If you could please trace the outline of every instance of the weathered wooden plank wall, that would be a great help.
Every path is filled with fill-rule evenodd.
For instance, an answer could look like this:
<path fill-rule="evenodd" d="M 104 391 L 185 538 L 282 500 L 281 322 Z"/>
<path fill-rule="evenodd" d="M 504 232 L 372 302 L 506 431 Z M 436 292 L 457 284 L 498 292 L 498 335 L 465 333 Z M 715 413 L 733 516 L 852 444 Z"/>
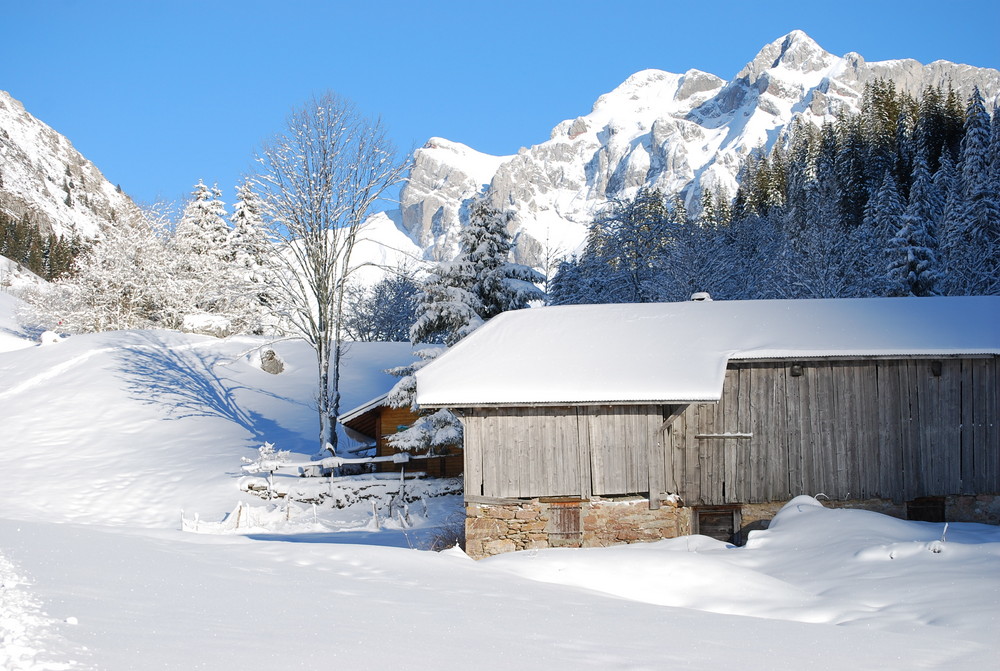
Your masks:
<path fill-rule="evenodd" d="M 663 419 L 662 406 L 593 406 L 589 407 L 516 407 L 468 409 L 464 411 L 466 467 L 466 491 L 472 495 L 494 497 L 585 496 L 649 491 L 649 453 L 662 450 L 660 429 Z"/>
<path fill-rule="evenodd" d="M 729 368 L 720 404 L 693 404 L 668 428 L 664 481 L 674 483 L 683 499 L 691 504 L 779 501 L 800 494 L 824 494 L 836 499 L 886 498 L 896 500 L 961 493 L 1000 492 L 1000 397 L 998 393 L 997 358 L 980 359 L 829 361 L 801 362 L 801 375 L 792 375 L 788 363 L 736 363 Z"/>
<path fill-rule="evenodd" d="M 719 404 L 620 406 L 475 408 L 464 411 L 466 492 L 471 495 L 493 497 L 579 496 L 643 493 L 658 489 L 679 494 L 689 505 L 776 501 L 797 495 L 823 493 L 834 499 L 883 498 L 897 500 L 959 493 L 1000 492 L 1000 400 L 997 357 L 979 359 L 828 361 L 801 362 L 801 375 L 793 375 L 787 362 L 741 362 L 730 365 Z M 680 410 L 664 428 L 663 419 Z"/>

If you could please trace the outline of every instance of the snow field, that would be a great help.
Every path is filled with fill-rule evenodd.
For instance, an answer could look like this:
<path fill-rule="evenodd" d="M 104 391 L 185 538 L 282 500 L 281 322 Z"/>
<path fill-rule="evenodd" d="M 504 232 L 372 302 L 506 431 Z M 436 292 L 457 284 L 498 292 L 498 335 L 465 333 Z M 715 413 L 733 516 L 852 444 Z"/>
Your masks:
<path fill-rule="evenodd" d="M 7 670 L 55 671 L 72 668 L 72 665 L 49 659 L 48 648 L 59 640 L 51 630 L 54 620 L 42 611 L 38 600 L 31 592 L 30 585 L 19 574 L 13 564 L 0 553 L 0 668 Z M 75 623 L 75 618 L 68 618 L 67 623 Z"/>
<path fill-rule="evenodd" d="M 602 549 L 528 551 L 474 562 L 459 551 L 417 552 L 439 529 L 462 521 L 461 500 L 455 495 L 428 498 L 428 511 L 411 504 L 412 525 L 385 514 L 376 526 L 368 500 L 342 510 L 265 501 L 241 491 L 241 457 L 254 457 L 265 440 L 305 462 L 316 448 L 312 353 L 298 342 L 275 343 L 286 372 L 273 376 L 255 366 L 258 338 L 217 339 L 163 331 L 109 333 L 70 337 L 42 347 L 27 340 L 0 302 L 0 319 L 21 342 L 0 354 L 0 439 L 5 459 L 0 508 L 0 669 L 310 669 L 340 667 L 367 669 L 727 669 L 993 669 L 1000 650 L 1000 529 L 984 525 L 905 522 L 862 511 L 826 509 L 808 496 L 792 500 L 765 531 L 753 533 L 746 547 L 737 549 L 701 536 Z M 413 360 L 408 345 L 352 345 L 343 381 L 344 407 L 355 407 L 386 391 L 394 380 L 378 371 Z M 211 527 L 242 505 L 252 523 L 238 531 Z M 198 533 L 181 531 L 183 519 L 199 521 Z M 280 487 L 296 489 L 299 478 L 281 478 Z"/>

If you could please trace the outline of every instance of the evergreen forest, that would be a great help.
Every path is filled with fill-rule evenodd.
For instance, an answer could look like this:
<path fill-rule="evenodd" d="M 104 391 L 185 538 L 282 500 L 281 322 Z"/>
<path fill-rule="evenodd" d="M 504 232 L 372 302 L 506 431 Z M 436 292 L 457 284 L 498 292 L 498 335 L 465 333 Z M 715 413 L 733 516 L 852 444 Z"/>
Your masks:
<path fill-rule="evenodd" d="M 591 225 L 583 253 L 562 262 L 549 288 L 551 304 L 677 301 L 706 290 L 716 299 L 824 298 L 829 297 L 979 295 L 1000 293 L 1000 115 L 987 111 L 978 89 L 964 102 L 951 89 L 927 88 L 918 98 L 897 91 L 891 82 L 877 81 L 866 86 L 859 114 L 844 115 L 819 127 L 804 121 L 794 123 L 767 154 L 753 155 L 742 172 L 736 198 L 720 192 L 703 193 L 699 216 L 690 217 L 681 198 L 646 189 L 628 200 L 614 200 Z"/>

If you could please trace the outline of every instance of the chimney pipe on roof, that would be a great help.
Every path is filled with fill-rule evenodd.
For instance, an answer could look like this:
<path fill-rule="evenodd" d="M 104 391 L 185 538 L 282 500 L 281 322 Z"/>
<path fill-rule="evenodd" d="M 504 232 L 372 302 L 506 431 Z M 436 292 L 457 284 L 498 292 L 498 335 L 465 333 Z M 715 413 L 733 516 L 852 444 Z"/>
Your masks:
<path fill-rule="evenodd" d="M 691 295 L 690 300 L 700 302 L 709 301 L 713 300 L 708 292 L 696 292 Z"/>

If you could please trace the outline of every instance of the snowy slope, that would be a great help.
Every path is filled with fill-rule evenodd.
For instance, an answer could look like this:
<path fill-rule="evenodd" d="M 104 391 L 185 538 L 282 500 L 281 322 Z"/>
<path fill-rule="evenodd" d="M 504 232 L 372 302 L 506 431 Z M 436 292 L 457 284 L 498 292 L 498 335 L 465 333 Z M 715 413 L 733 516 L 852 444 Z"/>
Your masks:
<path fill-rule="evenodd" d="M 801 31 L 795 31 L 768 44 L 730 81 L 694 69 L 680 75 L 656 70 L 642 70 L 596 101 L 590 113 L 556 124 L 549 140 L 507 157 L 491 157 L 436 137 L 416 152 L 410 181 L 402 193 L 403 227 L 423 245 L 432 245 L 427 257 L 454 255 L 462 202 L 485 189 L 496 206 L 515 211 L 514 230 L 523 232 L 517 244 L 521 261 L 536 264 L 546 251 L 570 253 L 584 241 L 585 227 L 609 198 L 632 196 L 642 185 L 660 189 L 669 194 L 685 193 L 690 206 L 698 206 L 701 190 L 719 187 L 735 196 L 737 175 L 750 151 L 770 148 L 783 129 L 799 116 L 818 124 L 844 109 L 857 110 L 865 83 L 878 78 L 891 79 L 901 88 L 918 95 L 926 86 L 954 86 L 963 98 L 978 84 L 990 109 L 1000 98 L 1000 71 L 938 61 L 925 66 L 911 59 L 868 63 L 855 52 L 839 58 L 827 52 Z"/>
<path fill-rule="evenodd" d="M 304 460 L 317 451 L 318 421 L 314 408 L 315 364 L 311 350 L 299 341 L 277 343 L 273 347 L 286 364 L 285 372 L 275 377 L 252 364 L 263 339 L 237 338 L 225 340 L 167 331 L 128 331 L 74 336 L 53 344 L 0 353 L 0 425 L 4 442 L 19 452 L 8 464 L 7 476 L 29 490 L 0 487 L 0 506 L 8 517 L 81 521 L 112 524 L 177 527 L 182 509 L 219 519 L 242 497 L 236 486 L 242 457 L 249 457 L 266 440 Z M 351 345 L 344 363 L 342 386 L 344 407 L 353 407 L 388 390 L 397 380 L 381 371 L 388 367 L 409 363 L 413 358 L 409 344 L 360 343 Z"/>
<path fill-rule="evenodd" d="M 5 91 L 0 91 L 0 209 L 17 217 L 27 213 L 36 224 L 59 235 L 99 236 L 101 227 L 121 219 L 136 207 L 129 198 L 108 182 L 94 164 L 84 158 L 72 145 L 69 140 L 27 112 L 22 104 Z"/>

